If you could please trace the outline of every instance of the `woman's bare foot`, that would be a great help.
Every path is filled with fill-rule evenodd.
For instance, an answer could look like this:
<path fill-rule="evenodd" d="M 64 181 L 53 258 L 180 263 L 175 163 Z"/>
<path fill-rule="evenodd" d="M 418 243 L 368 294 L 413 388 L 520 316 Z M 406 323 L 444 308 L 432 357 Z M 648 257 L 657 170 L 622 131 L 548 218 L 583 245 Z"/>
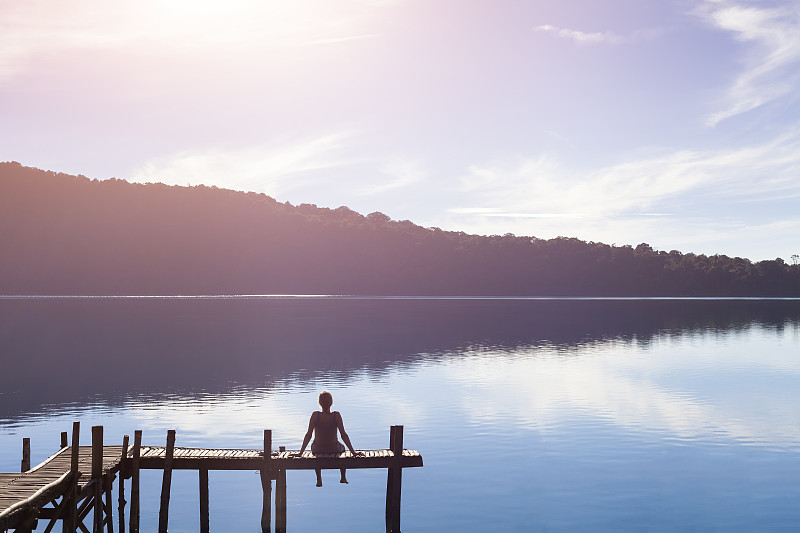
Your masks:
<path fill-rule="evenodd" d="M 323 485 L 321 480 L 318 480 L 316 483 L 316 487 L 322 487 Z"/>

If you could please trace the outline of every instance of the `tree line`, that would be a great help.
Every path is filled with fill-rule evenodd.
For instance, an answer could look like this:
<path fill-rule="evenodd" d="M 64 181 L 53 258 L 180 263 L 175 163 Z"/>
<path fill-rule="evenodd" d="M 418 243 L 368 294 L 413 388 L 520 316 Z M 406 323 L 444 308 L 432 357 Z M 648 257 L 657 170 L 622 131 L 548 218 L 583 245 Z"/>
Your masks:
<path fill-rule="evenodd" d="M 344 206 L 334 209 L 278 201 L 264 194 L 248 193 L 203 186 L 170 186 L 158 183 L 142 184 L 113 179 L 101 181 L 22 166 L 18 163 L 0 163 L 0 294 L 339 294 L 384 295 L 584 296 L 800 296 L 800 265 L 788 264 L 781 259 L 753 262 L 745 258 L 654 250 L 649 244 L 619 246 L 564 237 L 548 239 L 507 235 L 482 236 L 422 227 L 407 220 L 396 221 L 379 212 L 362 215 Z"/>

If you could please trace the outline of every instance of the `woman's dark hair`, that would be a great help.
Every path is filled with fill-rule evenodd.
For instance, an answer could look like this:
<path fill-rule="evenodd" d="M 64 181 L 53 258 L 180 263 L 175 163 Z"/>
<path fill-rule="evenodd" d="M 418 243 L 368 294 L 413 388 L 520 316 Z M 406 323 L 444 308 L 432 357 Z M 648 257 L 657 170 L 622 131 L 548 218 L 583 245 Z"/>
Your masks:
<path fill-rule="evenodd" d="M 321 407 L 330 407 L 333 402 L 332 394 L 328 391 L 324 391 L 320 393 L 318 401 Z"/>

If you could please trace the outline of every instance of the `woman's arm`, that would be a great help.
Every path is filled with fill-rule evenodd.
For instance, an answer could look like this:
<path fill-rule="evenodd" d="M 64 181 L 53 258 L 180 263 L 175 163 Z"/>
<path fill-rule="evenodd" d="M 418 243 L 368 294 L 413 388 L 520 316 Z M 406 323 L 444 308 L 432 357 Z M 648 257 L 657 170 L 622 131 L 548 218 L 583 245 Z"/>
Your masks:
<path fill-rule="evenodd" d="M 299 453 L 302 454 L 305 450 L 313 434 L 314 428 L 316 424 L 317 412 L 315 411 L 311 415 L 307 432 L 304 437 L 303 443 Z"/>
<path fill-rule="evenodd" d="M 349 437 L 345 431 L 342 418 L 340 413 L 337 411 L 335 412 L 336 416 L 337 426 L 342 439 L 350 451 L 352 455 L 356 456 L 356 452 L 353 447 L 350 441 Z"/>

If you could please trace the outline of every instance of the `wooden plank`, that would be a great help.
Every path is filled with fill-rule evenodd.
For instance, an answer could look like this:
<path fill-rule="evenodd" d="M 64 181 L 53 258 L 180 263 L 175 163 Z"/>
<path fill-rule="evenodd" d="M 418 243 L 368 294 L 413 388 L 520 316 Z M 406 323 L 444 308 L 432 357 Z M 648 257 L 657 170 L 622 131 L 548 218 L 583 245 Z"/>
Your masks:
<path fill-rule="evenodd" d="M 304 453 L 303 457 L 297 457 L 272 455 L 273 469 L 300 470 L 307 470 L 316 468 L 329 469 L 389 468 L 393 464 L 394 458 L 390 452 L 382 451 L 371 456 L 365 451 L 364 456 L 354 457 L 348 454 L 314 455 L 309 452 Z M 197 470 L 202 467 L 211 470 L 260 470 L 263 463 L 263 456 L 238 457 L 232 458 L 213 457 L 174 458 L 172 470 Z M 140 468 L 162 470 L 164 465 L 164 457 L 150 457 L 140 458 Z M 402 468 L 422 467 L 422 458 L 419 454 L 411 455 L 402 453 Z"/>
<path fill-rule="evenodd" d="M 21 474 L 13 473 L 0 473 L 0 499 L 2 496 L 2 490 L 4 485 L 22 476 Z"/>
<path fill-rule="evenodd" d="M 44 486 L 27 486 L 25 490 L 18 490 L 6 491 L 12 494 L 17 494 L 25 499 L 18 500 L 0 513 L 0 530 L 7 529 L 13 527 L 27 516 L 31 508 L 41 507 L 54 498 L 63 493 L 64 488 L 71 482 L 70 472 L 65 472 L 64 474 Z"/>
<path fill-rule="evenodd" d="M 175 430 L 168 430 L 166 451 L 164 463 L 164 469 L 162 485 L 161 500 L 159 514 L 159 533 L 167 533 L 169 504 L 172 470 L 173 452 L 175 441 Z"/>

